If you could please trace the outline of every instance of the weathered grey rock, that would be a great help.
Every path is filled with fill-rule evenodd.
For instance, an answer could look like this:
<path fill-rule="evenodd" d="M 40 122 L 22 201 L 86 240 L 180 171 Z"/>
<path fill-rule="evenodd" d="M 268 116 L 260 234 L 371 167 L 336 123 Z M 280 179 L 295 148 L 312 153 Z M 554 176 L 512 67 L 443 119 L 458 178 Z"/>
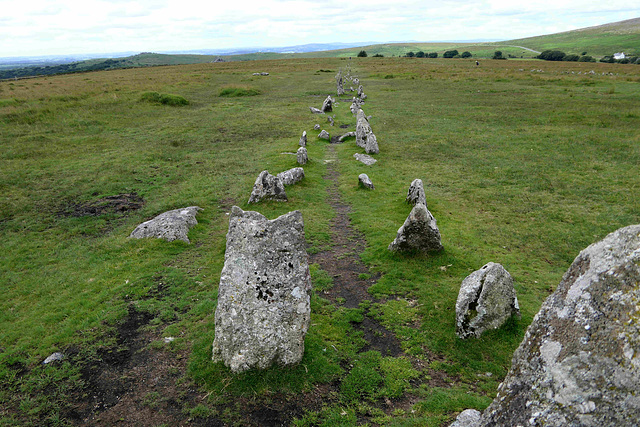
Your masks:
<path fill-rule="evenodd" d="M 356 136 L 356 132 L 350 131 L 352 132 L 348 132 L 342 135 L 338 138 L 338 142 L 342 143 L 346 139 L 350 137 L 354 137 Z"/>
<path fill-rule="evenodd" d="M 304 147 L 299 147 L 296 154 L 297 162 L 297 163 L 301 165 L 305 165 L 308 161 L 308 156 L 307 149 Z"/>
<path fill-rule="evenodd" d="M 344 85 L 343 80 L 342 73 L 340 70 L 336 76 L 337 90 L 337 95 L 339 96 L 344 95 L 345 91 L 344 90 Z"/>
<path fill-rule="evenodd" d="M 49 364 L 55 362 L 62 361 L 64 358 L 64 354 L 59 352 L 55 352 L 48 356 L 42 363 L 45 364 Z"/>
<path fill-rule="evenodd" d="M 547 298 L 525 334 L 524 339 L 514 354 L 511 369 L 498 389 L 497 397 L 484 412 L 481 421 L 482 426 L 508 425 L 563 426 L 618 426 L 637 425 L 640 414 L 640 299 L 640 225 L 632 225 L 618 230 L 580 252 L 562 279 L 555 292 Z"/>
<path fill-rule="evenodd" d="M 421 203 L 427 206 L 426 197 L 424 189 L 422 179 L 415 179 L 410 186 L 406 197 L 406 201 L 411 204 L 414 205 Z"/>
<path fill-rule="evenodd" d="M 282 182 L 284 186 L 292 185 L 300 181 L 304 178 L 304 170 L 300 167 L 296 167 L 280 173 L 277 176 Z"/>
<path fill-rule="evenodd" d="M 358 176 L 359 181 L 359 186 L 365 188 L 370 189 L 374 189 L 374 185 L 371 180 L 368 176 L 368 175 L 363 173 Z"/>
<path fill-rule="evenodd" d="M 356 153 L 354 156 L 357 160 L 365 164 L 366 165 L 370 166 L 377 162 L 377 160 L 370 156 L 365 154 Z"/>
<path fill-rule="evenodd" d="M 456 334 L 461 338 L 478 337 L 487 330 L 500 328 L 512 315 L 521 316 L 512 277 L 503 266 L 497 263 L 490 262 L 468 276 L 462 282 L 456 304 Z"/>
<path fill-rule="evenodd" d="M 326 130 L 322 130 L 318 136 L 318 138 L 323 139 L 330 140 L 330 135 Z"/>
<path fill-rule="evenodd" d="M 309 107 L 310 111 L 314 114 L 324 114 L 324 112 L 320 109 L 313 107 Z"/>
<path fill-rule="evenodd" d="M 327 112 L 331 112 L 332 110 L 333 103 L 335 102 L 331 96 L 329 95 L 324 101 L 322 106 L 321 111 L 325 113 Z"/>
<path fill-rule="evenodd" d="M 269 76 L 269 73 L 267 72 L 256 72 L 258 73 L 253 73 L 254 76 Z"/>
<path fill-rule="evenodd" d="M 279 201 L 287 201 L 288 199 L 282 181 L 276 176 L 271 175 L 266 169 L 260 173 L 255 182 L 248 203 L 257 203 L 263 199 Z"/>
<path fill-rule="evenodd" d="M 168 241 L 181 240 L 190 243 L 187 235 L 190 228 L 197 224 L 196 216 L 197 212 L 204 209 L 197 206 L 193 206 L 185 208 L 172 210 L 163 213 L 150 220 L 138 225 L 129 236 L 131 238 L 141 239 L 142 238 L 161 238 Z"/>
<path fill-rule="evenodd" d="M 474 409 L 466 409 L 459 414 L 454 422 L 448 427 L 478 427 L 480 420 L 481 416 L 481 412 Z"/>
<path fill-rule="evenodd" d="M 322 127 L 318 124 L 315 124 L 314 126 L 314 130 L 320 130 L 321 128 Z"/>
<path fill-rule="evenodd" d="M 412 210 L 402 226 L 398 229 L 397 236 L 388 248 L 391 251 L 408 251 L 415 250 L 425 252 L 439 251 L 443 249 L 441 242 L 441 236 L 434 217 L 425 205 L 417 204 Z"/>
<path fill-rule="evenodd" d="M 366 144 L 367 137 L 372 131 L 368 121 L 362 109 L 357 111 L 356 134 L 356 145 L 362 148 L 365 148 Z"/>
<path fill-rule="evenodd" d="M 304 351 L 304 338 L 309 326 L 311 284 L 305 242 L 302 214 L 297 210 L 270 221 L 258 212 L 245 211 L 234 205 L 230 215 L 224 266 L 221 275 L 215 319 L 215 337 L 212 348 L 212 361 L 221 361 L 235 373 L 255 368 L 264 369 L 274 364 L 285 365 L 297 364 L 302 358 Z"/>
<path fill-rule="evenodd" d="M 307 141 L 307 135 L 306 131 L 303 131 L 303 133 L 301 137 L 300 136 L 299 145 L 302 147 L 306 147 Z"/>
<path fill-rule="evenodd" d="M 328 116 L 328 121 L 330 124 L 330 126 L 334 126 L 334 123 L 335 115 L 333 116 Z"/>
<path fill-rule="evenodd" d="M 364 92 L 363 90 L 363 86 L 361 85 L 359 85 L 357 91 L 357 96 L 360 97 L 361 97 Z"/>
<path fill-rule="evenodd" d="M 371 132 L 367 135 L 365 143 L 365 152 L 369 154 L 377 154 L 379 153 L 379 149 L 377 141 L 377 138 L 373 132 Z"/>

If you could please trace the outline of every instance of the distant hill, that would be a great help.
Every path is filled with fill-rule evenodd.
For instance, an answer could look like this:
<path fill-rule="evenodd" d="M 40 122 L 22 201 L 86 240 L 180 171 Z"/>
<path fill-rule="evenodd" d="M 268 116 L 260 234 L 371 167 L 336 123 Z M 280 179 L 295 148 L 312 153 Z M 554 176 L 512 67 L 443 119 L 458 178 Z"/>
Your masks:
<path fill-rule="evenodd" d="M 586 51 L 588 55 L 597 56 L 610 55 L 617 52 L 624 52 L 633 56 L 640 56 L 640 17 L 627 20 L 581 29 L 553 34 L 513 40 L 499 44 L 517 45 L 540 51 L 557 49 L 565 52 L 579 54 Z"/>

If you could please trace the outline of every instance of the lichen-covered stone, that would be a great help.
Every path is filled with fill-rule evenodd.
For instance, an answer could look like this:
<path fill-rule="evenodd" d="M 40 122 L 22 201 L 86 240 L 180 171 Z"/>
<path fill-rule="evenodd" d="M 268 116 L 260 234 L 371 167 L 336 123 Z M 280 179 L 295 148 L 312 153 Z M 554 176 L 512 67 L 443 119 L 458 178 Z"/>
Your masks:
<path fill-rule="evenodd" d="M 512 277 L 503 266 L 497 263 L 490 262 L 468 276 L 462 282 L 456 305 L 456 333 L 460 338 L 479 337 L 486 330 L 499 328 L 513 315 L 520 317 L 519 307 Z"/>
<path fill-rule="evenodd" d="M 377 162 L 377 160 L 370 156 L 365 154 L 356 153 L 354 156 L 357 160 L 365 164 L 366 165 L 370 166 Z"/>
<path fill-rule="evenodd" d="M 258 212 L 244 211 L 234 205 L 230 215 L 224 266 L 221 275 L 215 319 L 215 336 L 212 351 L 214 361 L 221 361 L 234 372 L 242 372 L 253 368 L 264 369 L 274 364 L 285 365 L 297 364 L 302 358 L 304 351 L 304 338 L 309 326 L 311 283 L 306 250 L 302 214 L 297 210 L 270 221 Z"/>
<path fill-rule="evenodd" d="M 306 131 L 303 131 L 303 133 L 301 137 L 300 136 L 299 145 L 301 147 L 306 147 L 307 141 L 307 135 Z"/>
<path fill-rule="evenodd" d="M 362 148 L 366 147 L 367 136 L 373 132 L 366 117 L 364 112 L 361 108 L 357 113 L 356 132 L 356 145 Z"/>
<path fill-rule="evenodd" d="M 374 185 L 371 180 L 368 176 L 367 174 L 361 173 L 358 178 L 359 180 L 359 186 L 368 189 L 374 189 Z"/>
<path fill-rule="evenodd" d="M 190 243 L 187 235 L 190 228 L 197 224 L 196 216 L 197 212 L 204 209 L 197 206 L 190 206 L 190 207 L 168 211 L 161 214 L 152 219 L 137 226 L 130 235 L 129 237 L 138 239 L 145 238 L 160 238 L 168 241 L 181 240 Z"/>
<path fill-rule="evenodd" d="M 303 167 L 296 167 L 280 173 L 277 176 L 282 182 L 284 186 L 292 185 L 302 180 L 305 176 Z"/>
<path fill-rule="evenodd" d="M 424 189 L 423 182 L 421 179 L 416 179 L 412 181 L 412 182 L 409 188 L 406 198 L 406 202 L 412 205 L 417 205 L 415 204 L 421 203 L 427 206 L 426 197 Z"/>
<path fill-rule="evenodd" d="M 332 110 L 333 103 L 335 102 L 330 95 L 324 100 L 321 110 L 321 111 L 325 113 L 327 112 L 331 112 Z"/>
<path fill-rule="evenodd" d="M 415 250 L 425 252 L 439 251 L 443 249 L 441 242 L 441 236 L 434 217 L 425 205 L 417 204 L 412 210 L 402 226 L 398 230 L 397 235 L 393 242 L 387 247 L 391 251 L 410 251 Z"/>
<path fill-rule="evenodd" d="M 337 139 L 337 143 L 343 143 L 344 141 L 345 140 L 350 137 L 355 137 L 356 135 L 356 133 L 352 131 L 350 132 L 348 132 L 342 135 Z"/>
<path fill-rule="evenodd" d="M 379 153 L 379 149 L 377 141 L 377 138 L 373 132 L 371 132 L 367 135 L 365 145 L 365 152 L 368 154 L 377 154 Z"/>
<path fill-rule="evenodd" d="M 514 354 L 511 369 L 498 389 L 497 397 L 484 412 L 481 421 L 482 426 L 510 425 L 537 426 L 621 426 L 636 425 L 640 416 L 640 289 L 640 224 L 616 230 L 601 241 L 587 247 L 576 258 L 553 294 L 547 298 L 525 334 L 524 339 Z"/>
<path fill-rule="evenodd" d="M 308 153 L 306 148 L 304 147 L 299 147 L 296 154 L 297 163 L 301 165 L 305 165 L 308 161 Z"/>
<path fill-rule="evenodd" d="M 257 203 L 263 199 L 279 201 L 287 201 L 288 199 L 282 181 L 276 176 L 271 175 L 266 169 L 260 173 L 255 182 L 248 203 Z"/>
<path fill-rule="evenodd" d="M 472 409 L 466 409 L 460 413 L 457 417 L 455 422 L 448 427 L 478 427 L 481 418 L 481 414 L 478 410 Z"/>

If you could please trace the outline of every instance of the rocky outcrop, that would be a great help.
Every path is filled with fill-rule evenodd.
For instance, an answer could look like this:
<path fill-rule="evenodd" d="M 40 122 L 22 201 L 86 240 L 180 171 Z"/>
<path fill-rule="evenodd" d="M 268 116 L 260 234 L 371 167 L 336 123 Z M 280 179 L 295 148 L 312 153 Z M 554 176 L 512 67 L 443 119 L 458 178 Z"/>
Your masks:
<path fill-rule="evenodd" d="M 129 237 L 138 239 L 151 237 L 164 239 L 168 241 L 181 240 L 190 243 L 187 235 L 190 228 L 197 224 L 196 216 L 197 212 L 204 209 L 197 206 L 193 206 L 185 208 L 172 210 L 161 214 L 152 219 L 137 226 L 130 235 Z"/>
<path fill-rule="evenodd" d="M 370 156 L 365 154 L 356 153 L 354 156 L 357 160 L 365 164 L 366 165 L 370 166 L 377 162 L 377 160 Z"/>
<path fill-rule="evenodd" d="M 308 153 L 306 148 L 304 147 L 299 147 L 296 154 L 297 163 L 301 165 L 305 165 L 308 161 Z"/>
<path fill-rule="evenodd" d="M 221 274 L 215 318 L 215 337 L 212 350 L 212 359 L 217 362 L 221 361 L 235 373 L 255 368 L 263 369 L 275 364 L 286 366 L 298 363 L 302 359 L 304 351 L 304 338 L 309 326 L 311 283 L 306 250 L 302 214 L 297 210 L 270 221 L 258 212 L 244 211 L 234 205 L 230 215 L 224 266 Z"/>
<path fill-rule="evenodd" d="M 422 204 L 417 204 L 412 210 L 402 226 L 398 230 L 397 235 L 393 242 L 387 247 L 391 251 L 414 251 L 426 252 L 439 251 L 443 249 L 440 233 L 435 219 L 429 210 Z"/>
<path fill-rule="evenodd" d="M 307 135 L 306 131 L 303 131 L 303 133 L 301 137 L 300 136 L 299 145 L 301 147 L 306 147 L 307 141 Z"/>
<path fill-rule="evenodd" d="M 411 184 L 408 191 L 406 198 L 406 202 L 412 205 L 417 205 L 415 204 L 421 203 L 427 206 L 426 197 L 424 189 L 423 182 L 421 179 L 415 179 Z"/>
<path fill-rule="evenodd" d="M 497 397 L 483 413 L 480 426 L 506 425 L 565 426 L 623 426 L 636 424 L 640 416 L 640 309 L 640 224 L 620 229 L 580 252 L 562 279 L 555 292 L 546 299 L 514 354 L 511 369 L 498 389 Z"/>
<path fill-rule="evenodd" d="M 271 175 L 267 170 L 263 170 L 259 175 L 254 184 L 253 190 L 247 203 L 257 203 L 263 199 L 279 201 L 288 201 L 287 196 L 282 182 L 278 177 Z"/>
<path fill-rule="evenodd" d="M 358 176 L 359 181 L 359 186 L 363 188 L 370 189 L 374 189 L 374 185 L 371 180 L 368 176 L 368 175 L 363 173 Z"/>
<path fill-rule="evenodd" d="M 512 277 L 503 266 L 497 263 L 490 262 L 468 276 L 462 282 L 456 305 L 456 334 L 461 338 L 478 337 L 487 330 L 500 328 L 512 315 L 521 316 Z"/>
<path fill-rule="evenodd" d="M 284 186 L 292 185 L 300 181 L 304 178 L 304 170 L 300 167 L 296 167 L 280 173 L 277 176 L 282 182 Z"/>

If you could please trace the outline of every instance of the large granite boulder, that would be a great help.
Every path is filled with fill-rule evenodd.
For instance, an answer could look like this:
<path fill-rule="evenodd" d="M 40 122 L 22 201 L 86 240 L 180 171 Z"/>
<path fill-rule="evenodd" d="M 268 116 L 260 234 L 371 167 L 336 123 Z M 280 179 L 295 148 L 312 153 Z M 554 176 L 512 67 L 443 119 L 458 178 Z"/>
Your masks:
<path fill-rule="evenodd" d="M 622 426 L 637 425 L 640 418 L 640 289 L 640 224 L 617 230 L 598 243 L 590 245 L 578 255 L 553 294 L 546 299 L 514 354 L 511 369 L 498 389 L 497 397 L 483 413 L 480 426 L 508 425 L 563 426 Z"/>
<path fill-rule="evenodd" d="M 255 368 L 263 369 L 275 364 L 287 366 L 298 363 L 303 357 L 305 335 L 309 327 L 311 283 L 306 250 L 302 214 L 298 211 L 291 212 L 271 221 L 258 212 L 244 211 L 234 205 L 230 214 L 224 265 L 221 275 L 215 319 L 215 338 L 213 344 L 213 361 L 221 361 L 235 373 Z"/>
<path fill-rule="evenodd" d="M 406 202 L 412 205 L 417 205 L 415 204 L 421 203 L 427 206 L 426 197 L 424 189 L 423 182 L 421 179 L 416 179 L 412 181 L 412 182 L 409 188 L 406 198 Z"/>
<path fill-rule="evenodd" d="M 300 181 L 305 177 L 304 170 L 302 167 L 296 167 L 280 173 L 277 176 L 282 182 L 284 186 L 292 185 Z"/>
<path fill-rule="evenodd" d="M 308 153 L 306 148 L 305 147 L 301 147 L 297 149 L 296 155 L 297 163 L 301 165 L 305 165 L 308 161 Z"/>
<path fill-rule="evenodd" d="M 137 226 L 128 237 L 138 239 L 151 237 L 164 239 L 168 241 L 181 240 L 190 243 L 187 235 L 190 228 L 197 224 L 196 215 L 199 211 L 204 209 L 197 206 L 190 206 L 190 207 L 168 211 L 161 214 L 152 219 Z"/>
<path fill-rule="evenodd" d="M 263 199 L 279 201 L 287 201 L 288 199 L 282 181 L 276 176 L 271 175 L 266 169 L 259 174 L 256 180 L 251 194 L 248 203 L 257 203 Z"/>
<path fill-rule="evenodd" d="M 423 252 L 428 252 L 439 251 L 443 249 L 440 233 L 435 219 L 429 210 L 422 204 L 417 204 L 412 210 L 402 226 L 398 229 L 397 236 L 388 248 L 391 251 L 411 251 L 415 250 Z"/>
<path fill-rule="evenodd" d="M 460 338 L 479 337 L 486 330 L 499 328 L 513 315 L 520 317 L 520 312 L 512 277 L 503 266 L 497 263 L 490 262 L 468 276 L 462 282 L 456 305 L 456 333 Z"/>

